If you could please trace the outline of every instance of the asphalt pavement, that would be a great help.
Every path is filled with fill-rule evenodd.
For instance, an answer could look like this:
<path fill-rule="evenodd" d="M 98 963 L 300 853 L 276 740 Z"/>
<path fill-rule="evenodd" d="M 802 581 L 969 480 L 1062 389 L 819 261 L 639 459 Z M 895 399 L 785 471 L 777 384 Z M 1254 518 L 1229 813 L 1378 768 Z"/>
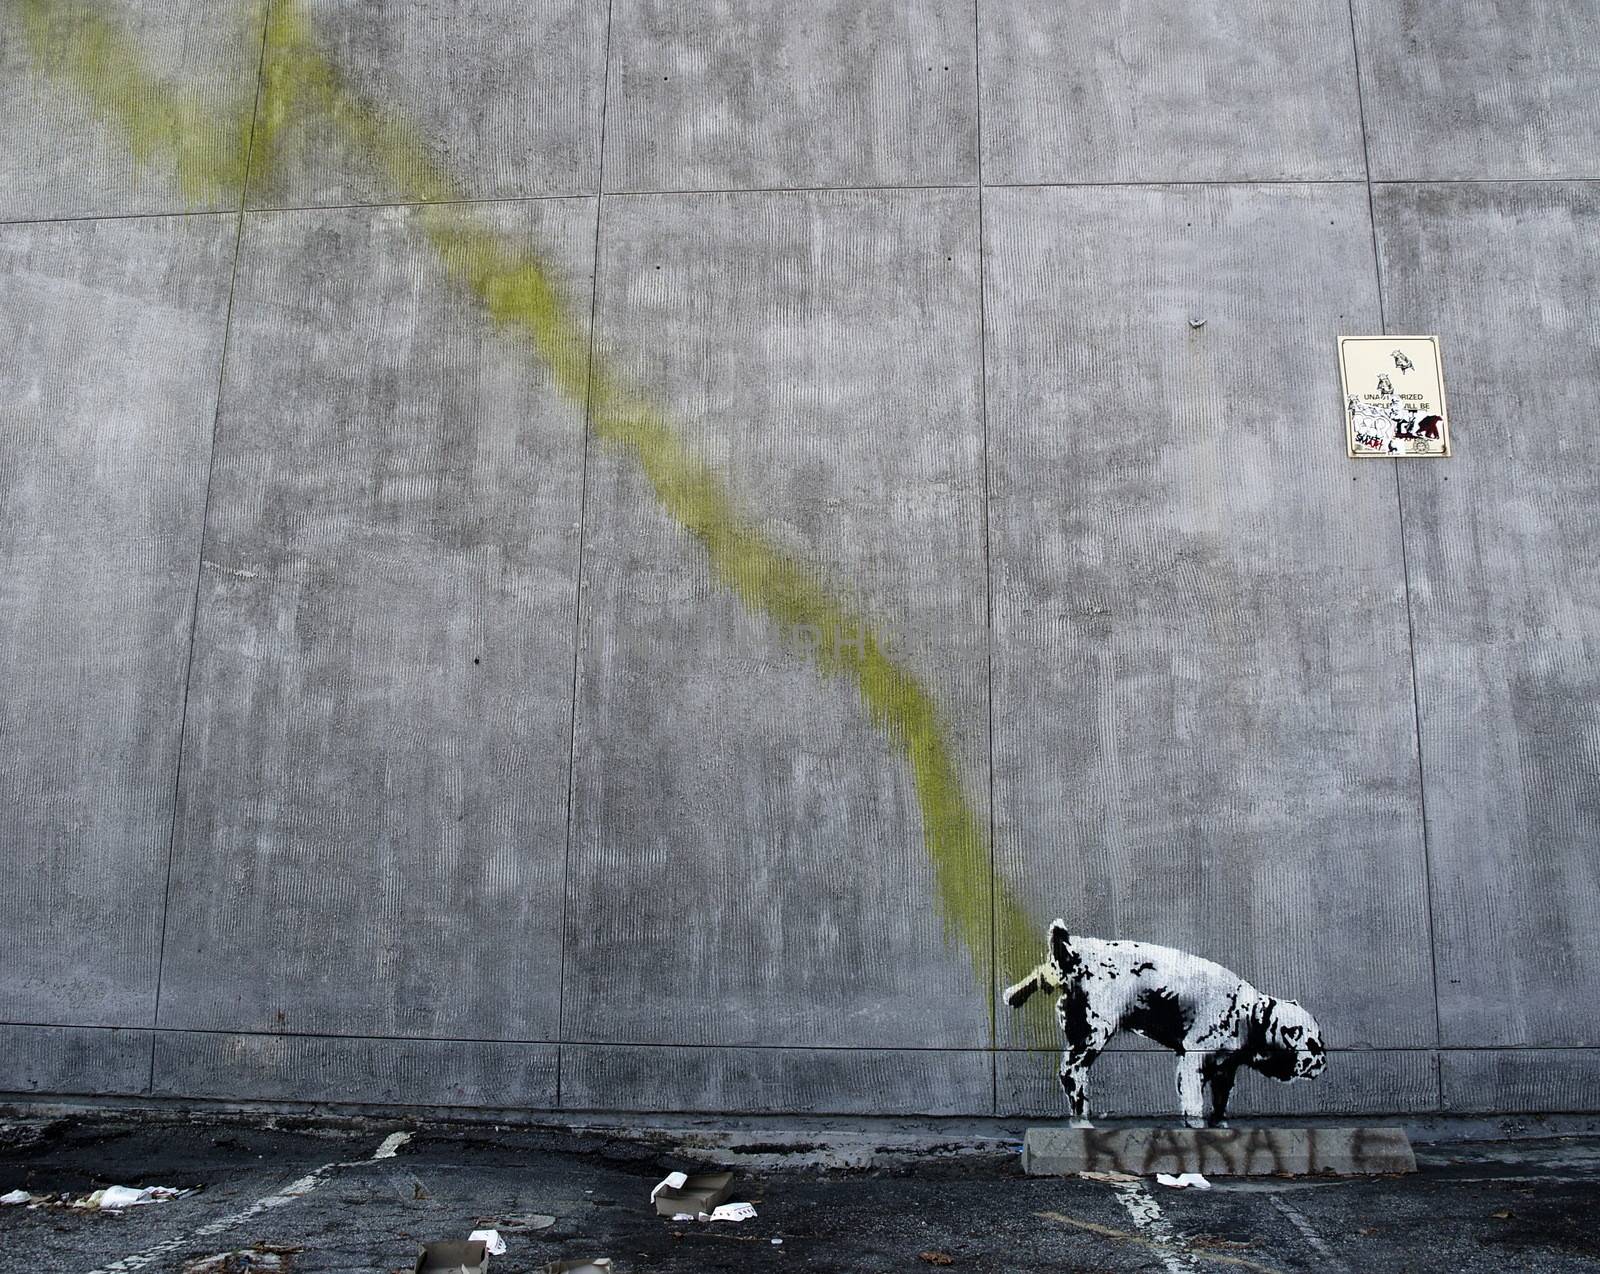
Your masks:
<path fill-rule="evenodd" d="M 50 1201 L 0 1207 L 0 1274 L 121 1274 L 140 1269 L 222 1274 L 271 1269 L 287 1274 L 411 1271 L 420 1243 L 497 1227 L 508 1249 L 489 1263 L 494 1274 L 535 1271 L 551 1260 L 606 1255 L 617 1274 L 640 1272 L 833 1271 L 1158 1272 L 1162 1274 L 1569 1271 L 1600 1270 L 1600 1137 L 1449 1143 L 1418 1147 L 1419 1172 L 1414 1176 L 1353 1179 L 1215 1179 L 1210 1190 L 1176 1190 L 1148 1181 L 1025 1178 L 1008 1138 L 806 1140 L 804 1136 L 722 1139 L 716 1149 L 661 1129 L 628 1134 L 553 1129 L 115 1113 L 0 1124 L 0 1195 L 18 1189 Z M 667 1171 L 723 1162 L 738 1172 L 733 1198 L 754 1204 L 758 1216 L 741 1222 L 679 1222 L 653 1215 L 648 1192 Z M 70 1203 L 108 1185 L 174 1187 L 191 1193 L 114 1212 L 74 1208 Z"/>

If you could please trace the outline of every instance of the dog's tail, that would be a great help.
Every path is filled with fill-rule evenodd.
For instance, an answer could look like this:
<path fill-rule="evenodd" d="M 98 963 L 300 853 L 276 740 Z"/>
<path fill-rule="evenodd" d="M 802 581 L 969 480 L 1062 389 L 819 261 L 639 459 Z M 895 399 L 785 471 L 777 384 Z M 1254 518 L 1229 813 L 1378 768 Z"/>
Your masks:
<path fill-rule="evenodd" d="M 1003 999 L 1008 1006 L 1017 1007 L 1026 1002 L 1031 996 L 1047 987 L 1059 990 L 1080 968 L 1080 957 L 1073 947 L 1065 922 L 1057 918 L 1049 928 L 1049 956 L 1022 980 L 1005 989 Z"/>

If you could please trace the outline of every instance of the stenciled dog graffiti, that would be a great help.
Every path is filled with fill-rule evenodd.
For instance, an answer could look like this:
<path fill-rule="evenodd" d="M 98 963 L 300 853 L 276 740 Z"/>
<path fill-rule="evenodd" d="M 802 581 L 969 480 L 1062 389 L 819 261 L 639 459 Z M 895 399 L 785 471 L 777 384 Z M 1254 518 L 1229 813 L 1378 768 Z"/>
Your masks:
<path fill-rule="evenodd" d="M 1059 1073 L 1073 1123 L 1089 1127 L 1088 1070 L 1118 1030 L 1133 1030 L 1177 1053 L 1177 1088 L 1182 1115 L 1192 1127 L 1223 1126 L 1228 1102 L 1239 1067 L 1246 1066 L 1281 1082 L 1313 1078 L 1323 1070 L 1327 1058 L 1320 1030 L 1312 1015 L 1294 1001 L 1273 999 L 1217 963 L 1172 948 L 1134 941 L 1108 941 L 1072 935 L 1059 918 L 1049 928 L 1047 959 L 1002 994 L 1006 1003 L 1015 1008 L 1046 987 L 1059 993 L 1056 1016 L 1067 1041 Z"/>

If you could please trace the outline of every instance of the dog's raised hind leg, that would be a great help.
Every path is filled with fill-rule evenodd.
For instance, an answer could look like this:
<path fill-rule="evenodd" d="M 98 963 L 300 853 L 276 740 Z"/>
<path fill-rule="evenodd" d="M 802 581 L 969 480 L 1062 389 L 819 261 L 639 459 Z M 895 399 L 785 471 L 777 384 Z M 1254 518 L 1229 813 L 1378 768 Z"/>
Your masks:
<path fill-rule="evenodd" d="M 1004 990 L 1001 997 L 1009 1007 L 1017 1007 L 1024 1003 L 1034 994 L 1048 985 L 1049 968 L 1047 964 L 1040 964 L 1027 977 Z"/>

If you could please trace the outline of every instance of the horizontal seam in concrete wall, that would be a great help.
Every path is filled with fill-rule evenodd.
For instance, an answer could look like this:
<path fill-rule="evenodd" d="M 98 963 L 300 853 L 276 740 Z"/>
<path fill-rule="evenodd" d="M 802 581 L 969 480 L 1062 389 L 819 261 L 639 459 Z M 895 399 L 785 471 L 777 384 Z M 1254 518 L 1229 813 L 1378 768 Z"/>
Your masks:
<path fill-rule="evenodd" d="M 807 186 L 605 191 L 587 191 L 429 201 L 396 201 L 318 205 L 274 205 L 244 208 L 246 218 L 259 214 L 351 211 L 366 209 L 541 203 L 580 199 L 712 195 L 831 193 L 870 193 L 879 191 L 1025 190 L 1030 189 L 1165 189 L 1187 187 L 1284 187 L 1359 186 L 1369 184 L 1358 178 L 1240 178 L 1095 182 L 1028 182 L 935 184 L 925 185 Z M 1373 179 L 1371 186 L 1580 185 L 1600 183 L 1600 175 L 1564 177 Z M 29 218 L 0 218 L 0 226 L 24 226 L 170 218 L 232 217 L 239 215 L 235 209 L 226 211 L 115 213 Z"/>
<path fill-rule="evenodd" d="M 48 226 L 60 224 L 76 224 L 90 222 L 116 222 L 132 220 L 198 220 L 223 218 L 236 219 L 239 215 L 238 210 L 206 211 L 168 211 L 160 212 L 92 214 L 63 217 L 0 219 L 0 226 Z"/>
<path fill-rule="evenodd" d="M 1375 178 L 1369 183 L 1373 186 L 1397 186 L 1409 188 L 1423 186 L 1511 186 L 1572 184 L 1581 185 L 1600 183 L 1600 176 L 1555 177 L 1530 176 L 1524 177 L 1440 178 L 1410 180 L 1402 178 Z"/>
<path fill-rule="evenodd" d="M 0 1029 L 10 1028 L 148 1033 L 155 1035 L 235 1036 L 257 1038 L 519 1046 L 740 1051 L 868 1053 L 989 1053 L 1055 1055 L 1060 1049 L 1019 1047 L 870 1045 L 769 1044 L 582 1039 L 513 1038 L 347 1034 L 320 1032 L 267 1031 L 238 1028 L 195 1028 L 46 1022 L 0 1021 Z M 1526 1045 L 1384 1045 L 1369 1047 L 1333 1047 L 1327 1051 L 1332 1055 L 1356 1056 L 1393 1053 L 1477 1053 L 1600 1052 L 1600 1044 L 1530 1044 Z M 1165 1053 L 1161 1047 L 1111 1047 L 1105 1053 Z"/>
<path fill-rule="evenodd" d="M 439 1043 L 552 1046 L 564 1042 L 546 1038 L 512 1038 L 354 1034 L 322 1032 L 267 1031 L 246 1028 L 160 1027 L 144 1025 L 124 1025 L 88 1023 L 62 1023 L 15 1021 L 0 1021 L 0 1029 L 14 1028 L 138 1032 L 174 1036 L 189 1035 L 242 1036 L 277 1039 L 317 1039 L 406 1043 Z"/>
<path fill-rule="evenodd" d="M 260 214 L 349 211 L 407 207 L 467 207 L 481 205 L 514 205 L 583 200 L 592 202 L 600 197 L 597 191 L 589 191 L 507 196 L 484 196 L 443 200 L 410 200 L 355 203 L 301 205 L 265 205 L 248 207 L 244 211 L 246 218 Z"/>
<path fill-rule="evenodd" d="M 1511 1053 L 1600 1051 L 1600 1045 L 1451 1045 L 1437 1046 L 1431 1045 L 1385 1045 L 1366 1047 L 1331 1047 L 1326 1050 L 1330 1055 L 1362 1055 L 1396 1053 Z M 1169 1051 L 1159 1047 L 1113 1047 L 1106 1048 L 1105 1053 L 1161 1053 Z M 1060 1049 L 1017 1047 L 996 1049 L 996 1052 L 1052 1055 Z M 951 1049 L 940 1049 L 932 1051 L 960 1051 Z"/>

